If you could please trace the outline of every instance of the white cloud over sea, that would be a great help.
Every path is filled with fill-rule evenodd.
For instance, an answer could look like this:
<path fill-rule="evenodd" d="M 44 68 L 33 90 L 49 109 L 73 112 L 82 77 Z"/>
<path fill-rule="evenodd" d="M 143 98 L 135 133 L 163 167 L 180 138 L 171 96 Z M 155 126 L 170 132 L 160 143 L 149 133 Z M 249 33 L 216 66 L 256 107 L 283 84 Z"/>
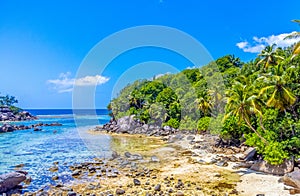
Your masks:
<path fill-rule="evenodd" d="M 236 46 L 241 49 L 245 52 L 254 53 L 258 53 L 262 51 L 266 46 L 276 44 L 276 47 L 286 47 L 290 46 L 295 43 L 300 41 L 300 38 L 287 39 L 283 39 L 286 37 L 291 34 L 295 33 L 296 32 L 293 32 L 289 33 L 284 33 L 276 35 L 272 35 L 265 37 L 258 37 L 254 36 L 251 42 L 245 41 L 237 43 Z"/>
<path fill-rule="evenodd" d="M 59 93 L 71 92 L 72 91 L 74 86 L 94 86 L 101 85 L 109 81 L 110 78 L 103 76 L 99 75 L 80 77 L 82 78 L 71 78 L 71 73 L 69 72 L 65 73 L 61 73 L 58 78 L 59 79 L 55 79 L 47 80 L 48 85 L 49 84 L 53 86 L 51 87 Z"/>

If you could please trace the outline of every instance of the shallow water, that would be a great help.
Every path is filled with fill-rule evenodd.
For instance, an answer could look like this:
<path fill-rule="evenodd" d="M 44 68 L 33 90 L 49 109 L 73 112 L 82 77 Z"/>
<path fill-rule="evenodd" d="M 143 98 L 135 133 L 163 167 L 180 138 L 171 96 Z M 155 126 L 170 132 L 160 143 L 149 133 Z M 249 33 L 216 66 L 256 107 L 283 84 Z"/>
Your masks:
<path fill-rule="evenodd" d="M 87 130 L 96 125 L 105 123 L 110 119 L 106 114 L 94 116 L 90 115 L 77 115 L 77 120 L 75 124 L 73 116 L 69 114 L 57 115 L 45 114 L 35 121 L 21 122 L 13 123 L 27 125 L 39 123 L 39 122 L 48 123 L 58 122 L 63 124 L 63 126 L 57 127 L 41 127 L 43 131 L 35 132 L 32 129 L 0 134 L 0 174 L 9 172 L 18 169 L 26 170 L 32 178 L 32 182 L 25 189 L 25 191 L 34 191 L 42 187 L 56 183 L 51 179 L 55 174 L 60 177 L 59 181 L 66 182 L 71 180 L 69 166 L 86 161 L 91 161 L 95 156 L 94 150 L 98 152 L 96 155 L 104 157 L 110 155 L 110 142 L 111 138 L 107 136 L 99 135 L 91 137 L 87 132 Z M 59 162 L 58 167 L 59 168 L 58 172 L 53 173 L 48 169 L 53 166 L 55 161 Z M 14 167 L 20 164 L 24 167 Z M 92 140 L 86 140 L 87 138 Z"/>

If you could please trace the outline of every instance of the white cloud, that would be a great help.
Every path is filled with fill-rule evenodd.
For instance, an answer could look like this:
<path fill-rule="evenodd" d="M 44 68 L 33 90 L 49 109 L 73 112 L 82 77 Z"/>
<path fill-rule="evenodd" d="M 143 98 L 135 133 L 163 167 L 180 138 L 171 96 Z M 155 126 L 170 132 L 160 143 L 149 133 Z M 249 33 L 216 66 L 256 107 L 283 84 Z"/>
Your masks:
<path fill-rule="evenodd" d="M 167 75 L 171 74 L 171 72 L 167 72 L 163 74 L 161 74 L 163 73 L 155 75 L 155 77 L 156 79 L 161 77 Z"/>
<path fill-rule="evenodd" d="M 47 83 L 52 85 L 53 89 L 58 91 L 60 93 L 70 92 L 73 90 L 73 86 L 91 86 L 100 85 L 105 83 L 109 81 L 110 78 L 99 75 L 91 76 L 87 76 L 80 78 L 70 78 L 71 73 L 69 72 L 65 73 L 62 73 L 60 74 L 58 79 L 48 80 Z"/>
<path fill-rule="evenodd" d="M 245 41 L 237 43 L 236 46 L 243 50 L 244 52 L 257 53 L 261 52 L 266 46 L 276 44 L 276 47 L 286 47 L 290 46 L 295 43 L 300 41 L 300 38 L 287 39 L 283 39 L 294 32 L 292 32 L 290 33 L 285 33 L 277 35 L 272 35 L 267 37 L 263 37 L 259 38 L 255 36 L 253 39 L 252 43 Z"/>

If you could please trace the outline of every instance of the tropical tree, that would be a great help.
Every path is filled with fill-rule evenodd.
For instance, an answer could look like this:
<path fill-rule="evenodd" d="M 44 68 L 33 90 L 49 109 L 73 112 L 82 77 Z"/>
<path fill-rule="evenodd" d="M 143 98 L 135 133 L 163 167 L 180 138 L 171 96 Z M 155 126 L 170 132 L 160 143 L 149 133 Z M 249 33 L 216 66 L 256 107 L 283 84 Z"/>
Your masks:
<path fill-rule="evenodd" d="M 213 106 L 212 105 L 210 99 L 209 101 L 210 97 L 208 95 L 206 96 L 204 96 L 196 99 L 195 102 L 199 110 L 206 116 L 207 116 L 211 115 L 211 111 Z"/>
<path fill-rule="evenodd" d="M 227 90 L 226 93 L 227 97 L 228 97 L 226 109 L 227 109 L 227 113 L 224 118 L 224 120 L 233 115 L 234 116 L 238 119 L 238 120 L 240 124 L 243 120 L 251 130 L 266 144 L 267 142 L 265 138 L 252 126 L 251 121 L 251 117 L 256 115 L 257 113 L 260 117 L 262 115 L 260 109 L 260 105 L 258 101 L 258 97 L 254 93 L 254 85 L 244 84 L 238 81 L 236 81 L 233 85 L 231 89 Z"/>
<path fill-rule="evenodd" d="M 294 104 L 296 100 L 296 97 L 288 87 L 288 85 L 287 81 L 285 77 L 285 73 L 286 73 L 281 64 L 278 65 L 273 68 L 273 73 L 270 73 L 261 77 L 256 80 L 260 81 L 261 80 L 265 86 L 260 90 L 259 94 L 260 98 L 262 96 L 267 96 L 268 98 L 266 104 L 269 107 L 274 107 L 282 111 L 285 111 L 287 107 L 288 107 Z"/>
<path fill-rule="evenodd" d="M 0 96 L 0 106 L 11 106 L 19 102 L 18 101 L 14 96 L 13 96 L 8 95 L 4 96 Z"/>
<path fill-rule="evenodd" d="M 284 60 L 284 58 L 277 53 L 275 49 L 274 49 L 276 45 L 274 43 L 272 46 L 268 46 L 263 50 L 262 51 L 258 56 L 261 57 L 261 60 L 258 61 L 257 65 L 263 65 L 266 70 L 269 66 L 276 65 L 279 63 L 279 60 Z"/>
<path fill-rule="evenodd" d="M 298 42 L 294 45 L 293 51 L 293 55 L 292 58 L 296 57 L 295 56 L 300 54 L 300 41 Z M 287 39 L 292 39 L 299 38 L 300 36 L 300 32 L 294 32 L 291 34 L 284 38 Z M 299 26 L 300 24 L 300 20 L 292 20 L 292 22 L 294 22 L 298 24 Z"/>

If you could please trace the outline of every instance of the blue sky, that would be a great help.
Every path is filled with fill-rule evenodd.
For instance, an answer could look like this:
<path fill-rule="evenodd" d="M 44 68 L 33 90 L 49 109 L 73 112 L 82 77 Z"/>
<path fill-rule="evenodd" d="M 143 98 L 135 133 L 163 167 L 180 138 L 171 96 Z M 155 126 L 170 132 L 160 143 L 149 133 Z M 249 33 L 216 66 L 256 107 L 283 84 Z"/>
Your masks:
<path fill-rule="evenodd" d="M 120 88 L 120 81 L 129 81 L 121 77 L 128 72 L 127 78 L 136 79 L 140 77 L 149 77 L 154 74 L 161 74 L 183 69 L 192 65 L 188 60 L 179 55 L 165 50 L 149 48 L 130 51 L 116 58 L 104 72 L 80 78 L 76 81 L 74 78 L 81 63 L 90 50 L 100 41 L 111 34 L 127 28 L 143 25 L 162 25 L 178 29 L 194 37 L 207 49 L 214 59 L 229 54 L 234 54 L 242 59 L 247 61 L 256 56 L 258 51 L 268 43 L 276 43 L 283 46 L 290 44 L 282 41 L 284 35 L 293 31 L 299 31 L 299 26 L 291 22 L 292 19 L 300 19 L 299 11 L 300 1 L 296 0 L 276 1 L 239 1 L 159 0 L 133 0 L 125 1 L 121 0 L 99 1 L 30 1 L 0 0 L 0 66 L 1 70 L 0 93 L 15 95 L 19 100 L 19 106 L 26 108 L 72 108 L 72 82 L 84 86 L 90 83 L 97 85 L 95 93 L 95 103 L 97 108 L 104 108 L 109 101 L 115 88 Z M 156 69 L 147 76 L 147 69 L 139 69 L 145 71 L 127 72 L 134 65 L 149 61 L 161 62 L 172 65 L 166 68 Z M 150 66 L 147 62 L 144 66 Z"/>

